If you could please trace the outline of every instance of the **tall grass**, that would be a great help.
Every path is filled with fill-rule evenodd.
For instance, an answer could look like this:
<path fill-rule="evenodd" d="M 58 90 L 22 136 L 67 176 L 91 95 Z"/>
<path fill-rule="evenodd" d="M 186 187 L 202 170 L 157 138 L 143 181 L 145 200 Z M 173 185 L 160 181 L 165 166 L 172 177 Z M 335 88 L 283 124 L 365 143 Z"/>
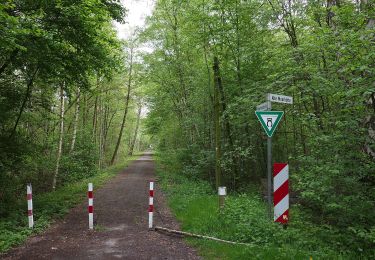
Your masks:
<path fill-rule="evenodd" d="M 209 259 L 307 259 L 311 258 L 316 259 L 373 259 L 374 251 L 363 251 L 359 248 L 348 247 L 343 243 L 345 234 L 328 226 L 318 226 L 309 221 L 309 217 L 302 212 L 297 204 L 291 207 L 291 220 L 289 226 L 285 229 L 279 224 L 272 221 L 267 217 L 266 204 L 255 191 L 244 194 L 231 194 L 227 196 L 224 209 L 219 212 L 218 207 L 218 198 L 209 183 L 204 181 L 185 177 L 179 170 L 178 166 L 172 161 L 157 157 L 158 167 L 157 171 L 159 182 L 167 196 L 169 204 L 180 223 L 182 230 L 202 235 L 206 235 L 237 242 L 245 242 L 249 246 L 225 244 L 211 241 L 189 238 L 188 242 L 198 248 L 201 255 Z"/>

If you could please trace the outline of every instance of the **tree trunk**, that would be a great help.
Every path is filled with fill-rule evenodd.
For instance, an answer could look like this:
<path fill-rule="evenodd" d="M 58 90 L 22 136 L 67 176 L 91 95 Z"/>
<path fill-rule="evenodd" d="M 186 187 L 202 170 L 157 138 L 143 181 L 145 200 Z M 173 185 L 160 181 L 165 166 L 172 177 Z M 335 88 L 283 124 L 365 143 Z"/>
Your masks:
<path fill-rule="evenodd" d="M 98 96 L 95 98 L 95 102 L 93 114 L 92 133 L 92 139 L 94 142 L 95 144 L 96 140 L 96 134 L 97 122 L 97 118 Z"/>
<path fill-rule="evenodd" d="M 21 117 L 23 113 L 24 109 L 29 98 L 30 97 L 33 84 L 35 77 L 39 69 L 40 68 L 37 68 L 29 80 L 27 84 L 27 88 L 25 96 L 19 112 L 17 119 L 10 135 L 9 138 L 12 138 L 15 133 Z"/>
<path fill-rule="evenodd" d="M 221 134 L 220 111 L 220 89 L 219 84 L 221 84 L 221 80 L 219 72 L 219 62 L 217 57 L 214 57 L 213 71 L 214 73 L 214 118 L 215 132 L 215 171 L 216 189 L 221 186 L 221 180 L 222 176 L 221 169 Z"/>
<path fill-rule="evenodd" d="M 134 148 L 138 133 L 139 126 L 141 113 L 142 109 L 142 104 L 139 104 L 137 116 L 136 126 L 133 138 L 130 145 L 129 152 L 128 154 L 131 155 L 133 155 L 133 152 Z"/>
<path fill-rule="evenodd" d="M 127 95 L 125 101 L 125 105 L 123 118 L 121 126 L 120 131 L 116 145 L 111 161 L 111 165 L 113 165 L 116 159 L 119 148 L 121 141 L 125 124 L 128 111 L 128 107 L 129 103 L 131 90 L 132 76 L 133 56 L 133 47 L 131 47 L 130 50 L 130 62 L 128 84 Z"/>
<path fill-rule="evenodd" d="M 102 143 L 103 149 L 103 156 L 105 157 L 106 152 L 107 148 L 107 138 L 109 126 L 109 120 L 108 122 L 109 116 L 109 108 L 108 104 L 105 104 L 104 113 L 103 133 L 103 145 Z"/>
<path fill-rule="evenodd" d="M 74 149 L 76 140 L 77 131 L 79 119 L 80 105 L 80 87 L 78 87 L 77 92 L 76 108 L 75 112 L 75 116 L 73 128 L 72 143 L 71 141 L 70 153 L 72 153 Z"/>
<path fill-rule="evenodd" d="M 103 150 L 103 129 L 103 118 L 102 113 L 103 111 L 102 106 L 103 100 L 102 102 L 102 97 L 100 97 L 99 102 L 98 109 L 99 127 L 98 144 L 99 151 L 98 166 L 100 170 L 102 168 Z"/>
<path fill-rule="evenodd" d="M 83 129 L 86 129 L 86 123 L 87 119 L 88 111 L 87 96 L 85 92 L 83 94 L 83 111 L 82 109 L 83 114 L 82 121 Z"/>
<path fill-rule="evenodd" d="M 60 131 L 59 140 L 58 151 L 57 155 L 56 166 L 53 180 L 52 189 L 53 190 L 55 190 L 56 186 L 57 179 L 59 171 L 60 162 L 62 153 L 63 140 L 64 128 L 64 87 L 65 83 L 63 83 L 60 88 Z"/>

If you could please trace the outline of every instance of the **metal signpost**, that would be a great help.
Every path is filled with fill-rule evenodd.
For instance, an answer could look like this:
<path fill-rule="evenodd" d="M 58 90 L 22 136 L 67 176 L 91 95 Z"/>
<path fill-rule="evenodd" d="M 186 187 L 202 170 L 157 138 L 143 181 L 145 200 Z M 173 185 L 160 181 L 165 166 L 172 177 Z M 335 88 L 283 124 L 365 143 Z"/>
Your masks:
<path fill-rule="evenodd" d="M 268 212 L 271 219 L 272 217 L 272 196 L 271 192 L 272 186 L 272 136 L 278 125 L 283 115 L 284 111 L 271 111 L 272 107 L 271 102 L 283 103 L 288 104 L 293 104 L 293 98 L 289 96 L 278 95 L 269 93 L 266 97 L 267 101 L 257 106 L 255 114 L 260 122 L 268 137 L 267 140 L 267 185 L 268 207 Z"/>

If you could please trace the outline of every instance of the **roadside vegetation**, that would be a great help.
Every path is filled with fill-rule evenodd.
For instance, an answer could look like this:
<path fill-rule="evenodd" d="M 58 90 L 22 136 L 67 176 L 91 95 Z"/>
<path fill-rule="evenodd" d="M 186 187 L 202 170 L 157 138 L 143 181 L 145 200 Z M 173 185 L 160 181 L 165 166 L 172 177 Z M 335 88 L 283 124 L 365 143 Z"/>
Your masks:
<path fill-rule="evenodd" d="M 50 224 L 64 216 L 71 208 L 84 201 L 87 196 L 87 187 L 88 183 L 93 183 L 95 191 L 107 181 L 116 175 L 120 170 L 124 168 L 133 160 L 138 157 L 135 155 L 128 157 L 115 165 L 100 171 L 91 176 L 66 185 L 51 192 L 39 194 L 35 193 L 33 196 L 34 214 L 35 225 L 33 229 L 28 228 L 28 223 L 26 202 L 25 198 L 17 200 L 14 203 L 12 212 L 6 217 L 0 218 L 0 253 L 4 252 L 10 248 L 23 242 L 27 239 L 28 236 L 37 234 L 45 230 Z"/>
<path fill-rule="evenodd" d="M 127 11 L 117 0 L 47 1 L 18 1 L 10 0 L 0 2 L 0 251 L 22 240 L 33 231 L 26 229 L 27 223 L 25 196 L 27 184 L 31 182 L 35 196 L 36 231 L 43 228 L 54 214 L 60 215 L 81 198 L 74 195 L 86 191 L 81 189 L 89 178 L 101 179 L 106 176 L 102 171 L 109 166 L 117 164 L 119 159 L 145 149 L 148 145 L 148 138 L 143 133 L 141 111 L 144 106 L 139 73 L 141 66 L 133 57 L 135 52 L 133 41 L 118 40 L 113 22 L 123 22 Z"/>
<path fill-rule="evenodd" d="M 329 256 L 332 251 L 339 255 L 348 251 L 353 255 L 367 255 L 375 246 L 375 74 L 374 59 L 375 11 L 373 1 L 348 1 L 259 0 L 241 1 L 202 0 L 184 1 L 158 0 L 141 38 L 155 49 L 144 57 L 148 82 L 147 89 L 150 112 L 146 122 L 148 133 L 154 137 L 156 147 L 163 154 L 174 154 L 173 164 L 182 166 L 176 171 L 186 182 L 203 182 L 217 190 L 221 186 L 226 186 L 231 195 L 228 199 L 228 211 L 219 226 L 225 227 L 237 223 L 230 236 L 236 240 L 259 241 L 272 244 L 291 239 L 295 249 L 301 248 L 314 255 L 318 247 Z M 286 95 L 293 98 L 293 104 L 272 103 L 272 110 L 285 112 L 272 139 L 272 163 L 289 163 L 289 194 L 291 199 L 290 222 L 287 231 L 279 229 L 260 215 L 262 202 L 267 192 L 267 137 L 255 114 L 256 107 L 265 102 L 267 93 Z M 248 219 L 250 212 L 244 213 L 248 207 L 257 212 L 258 222 Z M 273 233 L 274 237 L 265 237 L 265 233 Z M 208 201 L 197 203 L 210 205 Z M 256 224 L 251 227 L 250 220 Z"/>
<path fill-rule="evenodd" d="M 375 245 L 375 10 L 373 0 L 247 0 L 156 0 L 152 15 L 146 19 L 146 26 L 126 33 L 132 37 L 123 41 L 117 38 L 114 22 L 123 23 L 127 13 L 120 0 L 40 1 L 7 0 L 0 3 L 0 221 L 6 238 L 23 223 L 19 217 L 27 183 L 32 183 L 34 193 L 42 196 L 47 204 L 51 192 L 64 189 L 93 176 L 127 156 L 151 146 L 160 152 L 161 165 L 167 167 L 162 179 L 173 208 L 184 206 L 186 210 L 175 212 L 186 229 L 249 243 L 255 247 L 265 248 L 264 257 L 275 250 L 283 254 L 284 250 L 298 257 L 303 255 L 321 257 L 360 256 L 371 258 Z M 285 230 L 269 221 L 263 213 L 266 177 L 267 138 L 254 113 L 257 105 L 265 102 L 267 92 L 293 97 L 293 104 L 274 103 L 271 108 L 285 112 L 272 140 L 273 162 L 288 163 L 291 204 L 289 227 Z M 220 215 L 215 210 L 215 191 L 225 185 L 230 195 L 225 209 Z M 21 227 L 9 241 L 22 240 L 30 231 Z M 213 255 L 230 246 L 216 247 L 215 243 L 203 242 L 202 246 L 210 247 Z M 241 246 L 241 250 L 232 249 L 232 258 L 254 252 Z M 195 214 L 207 214 L 203 219 L 213 218 L 211 223 L 195 223 Z M 175 190 L 184 186 L 193 190 L 192 196 L 183 192 L 185 200 Z M 202 204 L 213 210 L 211 218 Z M 40 216 L 39 226 L 48 217 Z M 14 243 L 4 242 L 2 249 Z M 49 211 L 46 205 L 35 205 Z"/>
<path fill-rule="evenodd" d="M 309 215 L 302 210 L 299 204 L 292 204 L 291 211 L 291 221 L 287 228 L 283 228 L 279 223 L 273 223 L 267 215 L 266 203 L 259 195 L 259 189 L 254 186 L 249 188 L 246 193 L 230 193 L 225 202 L 225 207 L 219 212 L 218 205 L 218 197 L 210 182 L 189 178 L 183 174 L 185 167 L 181 167 L 173 154 L 160 153 L 157 157 L 157 167 L 158 183 L 167 196 L 169 204 L 180 223 L 182 230 L 196 234 L 211 236 L 230 241 L 248 243 L 248 245 L 232 245 L 203 239 L 187 238 L 188 243 L 198 248 L 199 253 L 207 259 L 307 259 L 311 258 L 316 259 L 373 259 L 375 251 L 371 244 L 350 235 L 350 230 L 342 229 L 314 223 Z"/>

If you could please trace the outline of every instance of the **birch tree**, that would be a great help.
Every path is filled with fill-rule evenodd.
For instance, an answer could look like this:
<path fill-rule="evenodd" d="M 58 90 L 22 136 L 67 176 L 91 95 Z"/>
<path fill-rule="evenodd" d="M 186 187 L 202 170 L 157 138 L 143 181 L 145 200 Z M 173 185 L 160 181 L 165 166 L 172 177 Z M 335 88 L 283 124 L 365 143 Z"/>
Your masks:
<path fill-rule="evenodd" d="M 64 90 L 65 82 L 61 84 L 60 89 L 60 94 L 59 92 L 60 98 L 60 110 L 59 137 L 58 147 L 57 151 L 56 164 L 54 175 L 53 177 L 52 190 L 56 190 L 56 185 L 59 172 L 60 162 L 62 154 L 63 143 L 64 137 L 64 119 L 65 109 L 64 94 Z"/>

